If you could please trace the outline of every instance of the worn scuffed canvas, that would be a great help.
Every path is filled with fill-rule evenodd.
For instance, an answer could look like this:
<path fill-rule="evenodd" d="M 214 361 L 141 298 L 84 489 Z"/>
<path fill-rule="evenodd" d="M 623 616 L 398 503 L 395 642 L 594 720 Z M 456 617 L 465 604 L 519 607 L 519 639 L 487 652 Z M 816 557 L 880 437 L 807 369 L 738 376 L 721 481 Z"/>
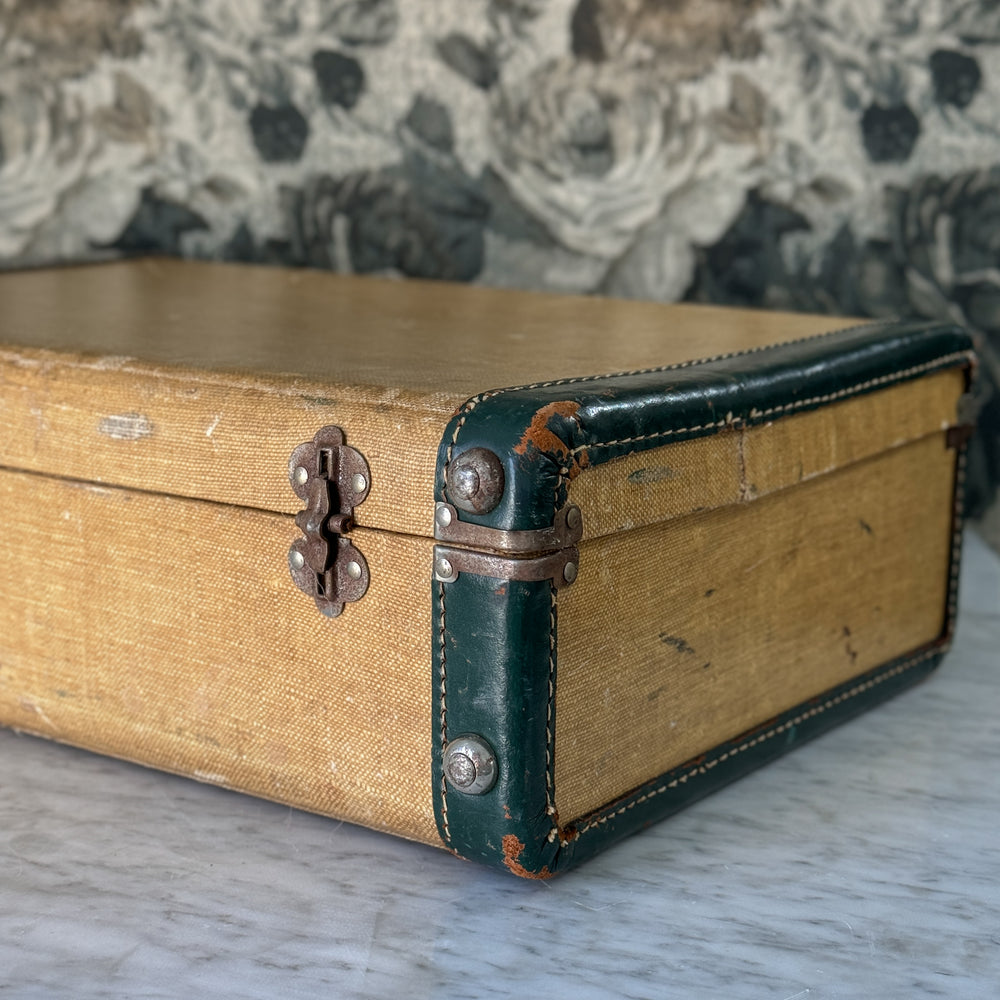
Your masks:
<path fill-rule="evenodd" d="M 0 594 L 0 721 L 12 727 L 391 832 L 529 877 L 548 877 L 923 676 L 946 650 L 954 623 L 963 464 L 974 357 L 968 335 L 950 323 L 892 321 L 859 325 L 826 317 L 577 298 L 230 265 L 148 260 L 0 275 Z"/>

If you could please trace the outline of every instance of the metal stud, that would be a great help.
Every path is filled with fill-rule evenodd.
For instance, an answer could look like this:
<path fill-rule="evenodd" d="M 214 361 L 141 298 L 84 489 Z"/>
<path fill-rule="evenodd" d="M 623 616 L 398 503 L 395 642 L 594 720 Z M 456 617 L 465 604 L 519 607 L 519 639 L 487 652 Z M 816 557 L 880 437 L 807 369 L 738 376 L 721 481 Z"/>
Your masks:
<path fill-rule="evenodd" d="M 581 512 L 579 508 L 575 506 L 570 506 L 566 514 L 566 523 L 568 528 L 575 531 L 581 525 Z"/>
<path fill-rule="evenodd" d="M 289 564 L 295 569 L 301 569 L 305 564 L 305 556 L 298 550 L 294 548 L 289 551 Z"/>
<path fill-rule="evenodd" d="M 304 485 L 308 481 L 309 475 L 308 470 L 303 466 L 298 466 L 294 471 L 294 481 L 300 485 Z"/>
<path fill-rule="evenodd" d="M 445 503 L 437 503 L 435 513 L 435 522 L 441 527 L 447 527 L 452 523 L 453 517 L 451 510 Z"/>
<path fill-rule="evenodd" d="M 457 791 L 465 794 L 480 795 L 489 791 L 496 781 L 498 770 L 496 758 L 492 747 L 480 736 L 473 734 L 466 734 L 449 742 L 445 749 L 443 757 L 443 768 L 445 777 L 451 787 Z"/>
<path fill-rule="evenodd" d="M 363 493 L 368 484 L 365 476 L 357 472 L 352 478 L 352 489 L 357 494 Z"/>
<path fill-rule="evenodd" d="M 362 567 L 357 561 L 353 561 L 348 562 L 346 569 L 348 575 L 351 579 L 356 580 L 360 579 L 362 575 Z"/>
<path fill-rule="evenodd" d="M 503 467 L 497 455 L 485 448 L 471 448 L 458 456 L 450 463 L 447 473 L 447 496 L 457 508 L 471 513 L 484 514 L 494 509 L 499 503 L 504 491 L 505 479 Z"/>
<path fill-rule="evenodd" d="M 578 573 L 578 565 L 574 562 L 567 562 L 563 570 L 563 578 L 567 584 L 572 584 L 577 579 Z"/>
<path fill-rule="evenodd" d="M 438 580 L 446 582 L 454 579 L 455 575 L 454 567 L 450 560 L 443 556 L 436 558 L 435 565 L 435 572 Z"/>

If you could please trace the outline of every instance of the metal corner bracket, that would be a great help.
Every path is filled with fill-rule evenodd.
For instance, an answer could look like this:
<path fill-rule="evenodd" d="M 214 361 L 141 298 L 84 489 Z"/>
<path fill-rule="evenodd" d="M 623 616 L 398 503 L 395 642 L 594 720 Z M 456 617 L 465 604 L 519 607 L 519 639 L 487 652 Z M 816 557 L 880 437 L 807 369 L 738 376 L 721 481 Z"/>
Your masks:
<path fill-rule="evenodd" d="M 504 580 L 532 581 L 551 580 L 557 588 L 570 585 L 577 579 L 579 563 L 579 551 L 575 546 L 548 554 L 531 558 L 513 558 L 474 550 L 445 546 L 434 546 L 434 565 L 435 579 L 442 583 L 453 583 L 462 572 Z"/>
<path fill-rule="evenodd" d="M 459 520 L 457 509 L 449 503 L 439 502 L 435 504 L 434 535 L 436 540 L 479 549 L 487 549 L 507 554 L 533 554 L 549 552 L 577 544 L 582 537 L 583 529 L 581 510 L 575 504 L 567 504 L 555 513 L 552 526 L 530 530 L 503 530 Z"/>
<path fill-rule="evenodd" d="M 457 511 L 451 504 L 438 502 L 435 509 L 435 539 L 454 544 L 434 546 L 434 578 L 441 583 L 452 583 L 464 572 L 504 580 L 537 581 L 550 579 L 557 588 L 570 585 L 578 578 L 579 552 L 577 545 L 583 534 L 582 514 L 577 506 L 568 503 L 556 513 L 552 525 L 541 529 L 510 531 L 459 521 Z"/>

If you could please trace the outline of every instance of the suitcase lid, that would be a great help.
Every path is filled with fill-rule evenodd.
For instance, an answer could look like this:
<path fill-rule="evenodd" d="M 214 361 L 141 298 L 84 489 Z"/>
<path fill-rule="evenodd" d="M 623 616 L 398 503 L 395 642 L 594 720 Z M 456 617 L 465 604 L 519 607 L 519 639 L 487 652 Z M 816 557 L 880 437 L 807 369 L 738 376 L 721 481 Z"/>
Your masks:
<path fill-rule="evenodd" d="M 441 283 L 340 276 L 322 272 L 153 258 L 0 274 L 0 464 L 28 471 L 286 513 L 298 512 L 303 502 L 289 486 L 289 455 L 325 425 L 338 425 L 371 469 L 371 490 L 354 514 L 357 524 L 430 537 L 434 532 L 435 472 L 444 437 L 454 434 L 455 413 L 468 436 L 470 410 L 501 386 L 533 386 L 526 396 L 558 399 L 558 386 L 604 373 L 654 371 L 645 381 L 659 385 L 676 381 L 679 368 L 696 359 L 756 349 L 825 332 L 843 322 L 824 317 L 515 292 Z"/>

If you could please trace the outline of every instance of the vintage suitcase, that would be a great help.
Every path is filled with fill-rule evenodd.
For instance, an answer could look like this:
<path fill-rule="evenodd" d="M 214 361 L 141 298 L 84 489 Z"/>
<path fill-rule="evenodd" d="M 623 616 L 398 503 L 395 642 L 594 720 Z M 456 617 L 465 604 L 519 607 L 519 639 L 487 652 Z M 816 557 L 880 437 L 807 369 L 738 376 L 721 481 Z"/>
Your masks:
<path fill-rule="evenodd" d="M 883 322 L 840 329 L 828 318 L 576 298 L 207 263 L 147 260 L 0 275 L 0 722 L 15 728 L 412 838 L 528 877 L 547 877 L 927 674 L 947 646 L 954 625 L 966 400 L 975 361 L 968 336 L 948 323 Z"/>

